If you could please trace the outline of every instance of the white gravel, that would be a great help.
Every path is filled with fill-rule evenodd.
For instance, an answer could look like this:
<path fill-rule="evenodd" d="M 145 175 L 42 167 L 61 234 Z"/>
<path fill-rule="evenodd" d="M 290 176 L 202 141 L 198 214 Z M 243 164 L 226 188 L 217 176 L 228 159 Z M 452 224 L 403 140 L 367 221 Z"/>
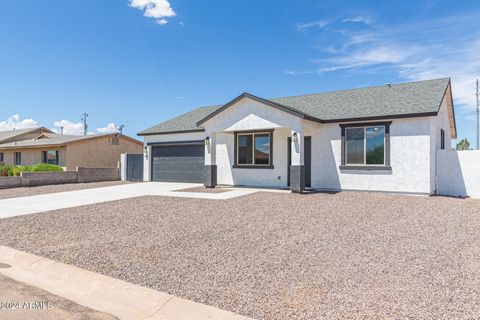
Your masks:
<path fill-rule="evenodd" d="M 9 219 L 0 221 L 0 244 L 26 251 L 163 291 L 189 299 L 260 319 L 477 319 L 480 315 L 480 201 L 437 197 L 419 197 L 362 193 L 316 194 L 301 195 L 263 192 L 224 201 L 154 197 L 137 198 Z"/>

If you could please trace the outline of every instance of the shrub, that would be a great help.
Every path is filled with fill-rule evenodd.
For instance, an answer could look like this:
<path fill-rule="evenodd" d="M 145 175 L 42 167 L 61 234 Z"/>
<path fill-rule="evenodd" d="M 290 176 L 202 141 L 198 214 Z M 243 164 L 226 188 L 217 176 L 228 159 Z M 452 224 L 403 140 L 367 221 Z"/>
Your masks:
<path fill-rule="evenodd" d="M 32 165 L 28 171 L 35 172 L 48 172 L 63 171 L 63 168 L 59 166 L 50 164 L 34 164 L 36 165 Z"/>
<path fill-rule="evenodd" d="M 0 167 L 0 176 L 6 176 L 10 175 L 8 173 L 11 168 L 11 166 L 3 164 L 1 164 Z"/>
<path fill-rule="evenodd" d="M 20 173 L 23 172 L 27 172 L 31 171 L 31 168 L 27 166 L 16 166 L 12 168 L 11 169 L 12 174 L 11 175 L 9 170 L 9 175 L 14 176 L 20 176 Z"/>
<path fill-rule="evenodd" d="M 5 176 L 20 176 L 21 171 L 22 172 L 56 172 L 63 171 L 63 168 L 59 166 L 55 165 L 47 164 L 34 164 L 36 165 L 28 166 L 0 166 L 0 176 L 4 175 Z"/>

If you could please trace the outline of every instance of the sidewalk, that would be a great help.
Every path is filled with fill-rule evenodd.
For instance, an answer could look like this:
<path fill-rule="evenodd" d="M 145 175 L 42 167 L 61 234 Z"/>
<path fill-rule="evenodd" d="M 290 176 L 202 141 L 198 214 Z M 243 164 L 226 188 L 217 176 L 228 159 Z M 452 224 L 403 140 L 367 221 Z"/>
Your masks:
<path fill-rule="evenodd" d="M 109 277 L 55 261 L 3 246 L 0 246 L 0 264 L 4 264 L 0 271 L 0 277 L 4 276 L 27 285 L 26 295 L 28 296 L 30 292 L 40 294 L 42 299 L 55 299 L 43 290 L 62 298 L 59 302 L 61 307 L 68 306 L 69 300 L 75 303 L 71 308 L 67 307 L 66 312 L 97 310 L 103 313 L 95 313 L 96 318 L 91 319 L 108 319 L 143 320 L 244 320 L 253 320 L 247 317 L 213 307 L 177 297 L 172 295 Z M 83 305 L 86 309 L 79 309 L 76 304 Z M 57 319 L 55 318 L 33 318 L 27 319 Z M 0 310 L 0 318 L 5 319 L 2 315 L 2 310 Z M 41 289 L 40 292 L 32 286 Z M 19 296 L 22 300 L 25 296 Z M 36 298 L 34 294 L 32 298 Z"/>

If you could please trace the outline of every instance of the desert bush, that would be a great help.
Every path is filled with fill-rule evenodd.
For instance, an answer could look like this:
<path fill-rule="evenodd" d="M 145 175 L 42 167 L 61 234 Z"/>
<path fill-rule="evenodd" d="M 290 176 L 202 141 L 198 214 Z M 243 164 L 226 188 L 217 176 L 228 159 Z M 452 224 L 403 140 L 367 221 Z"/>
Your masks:
<path fill-rule="evenodd" d="M 63 171 L 63 168 L 57 165 L 47 164 L 43 163 L 41 164 L 37 164 L 30 166 L 30 170 L 28 171 L 35 172 L 56 172 Z"/>
<path fill-rule="evenodd" d="M 0 167 L 0 176 L 6 176 L 10 175 L 8 173 L 11 168 L 11 166 L 3 164 L 1 164 Z"/>

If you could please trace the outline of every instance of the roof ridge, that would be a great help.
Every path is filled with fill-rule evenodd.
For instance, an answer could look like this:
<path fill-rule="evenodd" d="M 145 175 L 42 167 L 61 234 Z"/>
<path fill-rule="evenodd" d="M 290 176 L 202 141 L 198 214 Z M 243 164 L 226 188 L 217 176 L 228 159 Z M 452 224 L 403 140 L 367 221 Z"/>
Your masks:
<path fill-rule="evenodd" d="M 309 96 L 314 96 L 318 95 L 342 92 L 353 91 L 364 90 L 368 89 L 381 88 L 385 87 L 385 83 L 384 85 L 380 85 L 361 87 L 349 89 L 340 89 L 315 93 L 310 93 L 297 95 L 268 98 L 268 100 L 280 99 L 293 98 Z M 391 86 L 396 86 L 405 85 L 423 82 L 430 82 L 442 80 L 450 80 L 450 77 L 442 77 L 444 78 L 440 78 L 425 80 L 421 80 L 411 81 L 405 82 L 391 83 Z"/>

